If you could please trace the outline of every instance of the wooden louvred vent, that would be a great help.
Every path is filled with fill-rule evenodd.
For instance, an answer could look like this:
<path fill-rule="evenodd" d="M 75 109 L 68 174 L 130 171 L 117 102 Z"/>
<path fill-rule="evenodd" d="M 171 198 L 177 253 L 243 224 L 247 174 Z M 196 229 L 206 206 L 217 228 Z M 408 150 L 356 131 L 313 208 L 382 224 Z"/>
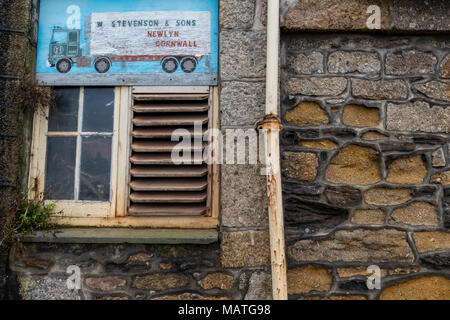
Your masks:
<path fill-rule="evenodd" d="M 133 100 L 132 135 L 130 161 L 129 208 L 129 214 L 133 216 L 196 216 L 207 215 L 210 189 L 209 185 L 210 167 L 205 162 L 175 165 L 172 161 L 171 154 L 172 150 L 179 142 L 170 140 L 174 130 L 181 128 L 188 130 L 194 138 L 194 127 L 194 123 L 202 123 L 201 134 L 209 128 L 210 94 L 133 94 Z M 191 152 L 203 150 L 206 146 L 205 142 L 199 147 L 192 144 Z"/>

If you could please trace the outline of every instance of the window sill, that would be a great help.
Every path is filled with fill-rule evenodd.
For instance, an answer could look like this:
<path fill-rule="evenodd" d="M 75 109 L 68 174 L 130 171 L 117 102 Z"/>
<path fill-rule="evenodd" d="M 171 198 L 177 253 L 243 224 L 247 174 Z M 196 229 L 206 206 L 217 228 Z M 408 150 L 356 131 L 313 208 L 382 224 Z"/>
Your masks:
<path fill-rule="evenodd" d="M 122 228 L 62 228 L 60 229 L 45 231 L 40 231 L 24 236 L 23 241 L 28 242 L 72 243 L 85 243 L 108 244 L 128 243 L 133 244 L 210 244 L 218 241 L 218 232 L 214 229 L 144 229 Z"/>

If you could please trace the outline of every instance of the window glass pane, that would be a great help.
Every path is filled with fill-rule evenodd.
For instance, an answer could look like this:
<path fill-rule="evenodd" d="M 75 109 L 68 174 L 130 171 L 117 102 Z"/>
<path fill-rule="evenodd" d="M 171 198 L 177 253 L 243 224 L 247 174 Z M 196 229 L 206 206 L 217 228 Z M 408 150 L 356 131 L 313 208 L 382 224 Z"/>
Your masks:
<path fill-rule="evenodd" d="M 47 142 L 46 172 L 45 177 L 45 191 L 47 199 L 54 200 L 74 200 L 74 182 L 76 153 L 76 137 L 48 137 Z"/>
<path fill-rule="evenodd" d="M 81 157 L 79 195 L 79 200 L 100 201 L 110 201 L 111 153 L 112 137 L 94 136 L 90 136 L 88 137 L 82 137 L 81 153 Z"/>
<path fill-rule="evenodd" d="M 70 32 L 69 35 L 69 42 L 73 42 L 77 41 L 77 32 Z"/>
<path fill-rule="evenodd" d="M 84 88 L 84 99 L 83 122 L 83 132 L 113 132 L 114 97 L 114 88 Z"/>
<path fill-rule="evenodd" d="M 53 35 L 53 42 L 51 43 L 65 43 L 67 38 L 67 33 L 62 31 L 55 31 Z"/>
<path fill-rule="evenodd" d="M 79 94 L 79 88 L 54 88 L 55 96 L 55 105 L 50 107 L 49 114 L 48 127 L 48 131 L 62 131 L 64 132 L 77 131 L 78 116 Z"/>

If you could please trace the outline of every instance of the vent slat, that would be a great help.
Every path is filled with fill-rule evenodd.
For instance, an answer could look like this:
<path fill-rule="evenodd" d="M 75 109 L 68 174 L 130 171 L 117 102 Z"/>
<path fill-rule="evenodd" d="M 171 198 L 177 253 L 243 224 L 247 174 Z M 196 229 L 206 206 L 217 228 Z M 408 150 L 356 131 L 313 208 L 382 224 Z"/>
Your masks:
<path fill-rule="evenodd" d="M 138 192 L 134 192 L 130 194 L 130 198 L 133 202 L 140 203 L 168 203 L 166 202 L 175 203 L 200 203 L 205 201 L 207 197 L 206 192 L 166 192 L 162 193 Z"/>
<path fill-rule="evenodd" d="M 129 214 L 135 216 L 200 216 L 206 214 L 206 205 L 196 205 L 182 204 L 184 205 L 176 204 L 132 204 L 129 210 Z"/>
<path fill-rule="evenodd" d="M 139 165 L 159 165 L 170 164 L 174 165 L 174 164 L 171 157 L 171 153 L 135 153 L 130 157 L 130 161 L 134 164 Z M 192 156 L 191 162 L 187 163 L 181 163 L 184 164 L 199 164 L 203 163 L 201 157 L 198 161 L 194 161 L 194 159 Z"/>
<path fill-rule="evenodd" d="M 139 127 L 133 129 L 132 133 L 133 137 L 140 138 L 171 138 L 173 133 L 177 128 L 165 127 L 155 127 L 147 128 L 143 127 Z M 195 132 L 193 128 L 182 128 L 187 130 L 192 137 L 198 137 L 203 136 L 207 129 L 205 128 L 201 131 Z"/>
<path fill-rule="evenodd" d="M 135 178 L 130 184 L 131 189 L 135 191 L 200 191 L 205 189 L 207 185 L 207 179 L 153 179 Z"/>
<path fill-rule="evenodd" d="M 201 177 L 206 176 L 208 170 L 206 165 L 196 166 L 183 166 L 137 166 L 131 168 L 131 175 L 134 177 L 148 178 L 169 177 Z"/>
<path fill-rule="evenodd" d="M 133 151 L 138 152 L 162 152 L 183 151 L 188 151 L 187 148 L 176 146 L 180 143 L 176 141 L 161 141 L 143 140 L 141 141 L 134 141 L 131 146 Z M 199 146 L 192 144 L 190 151 L 192 152 L 201 151 L 208 143 L 204 142 Z"/>
<path fill-rule="evenodd" d="M 171 126 L 180 125 L 178 126 L 187 125 L 193 125 L 197 122 L 200 122 L 202 125 L 208 121 L 208 115 L 206 114 L 193 115 L 189 114 L 188 115 L 184 114 L 179 115 L 164 115 L 146 116 L 138 115 L 140 116 L 135 116 L 133 120 L 133 124 L 137 126 Z"/>
<path fill-rule="evenodd" d="M 183 112 L 202 112 L 207 111 L 209 107 L 207 103 L 199 104 L 194 104 L 157 104 L 139 105 L 135 105 L 132 110 L 138 113 L 162 113 Z"/>
<path fill-rule="evenodd" d="M 209 95 L 207 94 L 201 93 L 203 94 L 134 94 L 133 96 L 134 100 L 139 101 L 156 101 L 179 100 L 177 101 L 184 100 L 204 100 L 208 99 Z"/>
<path fill-rule="evenodd" d="M 167 164 L 173 164 L 171 156 L 171 154 L 135 154 L 131 156 L 130 161 L 134 164 L 138 165 Z"/>

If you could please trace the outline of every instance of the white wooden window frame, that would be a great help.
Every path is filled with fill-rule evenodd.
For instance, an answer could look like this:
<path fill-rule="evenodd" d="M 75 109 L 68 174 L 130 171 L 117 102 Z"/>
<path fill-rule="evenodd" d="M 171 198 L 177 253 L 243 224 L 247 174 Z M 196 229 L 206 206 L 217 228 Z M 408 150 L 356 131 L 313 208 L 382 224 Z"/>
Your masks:
<path fill-rule="evenodd" d="M 111 202 L 74 201 L 56 201 L 56 212 L 63 212 L 54 216 L 51 221 L 59 225 L 87 227 L 140 227 L 163 228 L 191 228 L 195 229 L 214 228 L 218 226 L 219 207 L 219 165 L 213 163 L 211 173 L 211 187 L 210 216 L 194 217 L 135 217 L 127 215 L 128 200 L 129 162 L 131 134 L 132 100 L 132 93 L 199 93 L 212 92 L 212 107 L 210 119 L 213 128 L 219 128 L 218 104 L 218 87 L 198 86 L 145 86 L 129 87 L 123 86 L 115 88 L 115 95 L 114 126 L 112 138 L 111 179 Z M 48 136 L 56 136 L 73 135 L 73 133 L 48 133 L 48 121 L 49 107 L 37 110 L 34 115 L 32 147 L 30 166 L 29 183 L 30 194 L 30 198 L 44 192 L 46 151 Z M 218 144 L 214 140 L 213 145 L 214 152 L 218 153 Z M 81 112 L 79 109 L 79 122 Z"/>

